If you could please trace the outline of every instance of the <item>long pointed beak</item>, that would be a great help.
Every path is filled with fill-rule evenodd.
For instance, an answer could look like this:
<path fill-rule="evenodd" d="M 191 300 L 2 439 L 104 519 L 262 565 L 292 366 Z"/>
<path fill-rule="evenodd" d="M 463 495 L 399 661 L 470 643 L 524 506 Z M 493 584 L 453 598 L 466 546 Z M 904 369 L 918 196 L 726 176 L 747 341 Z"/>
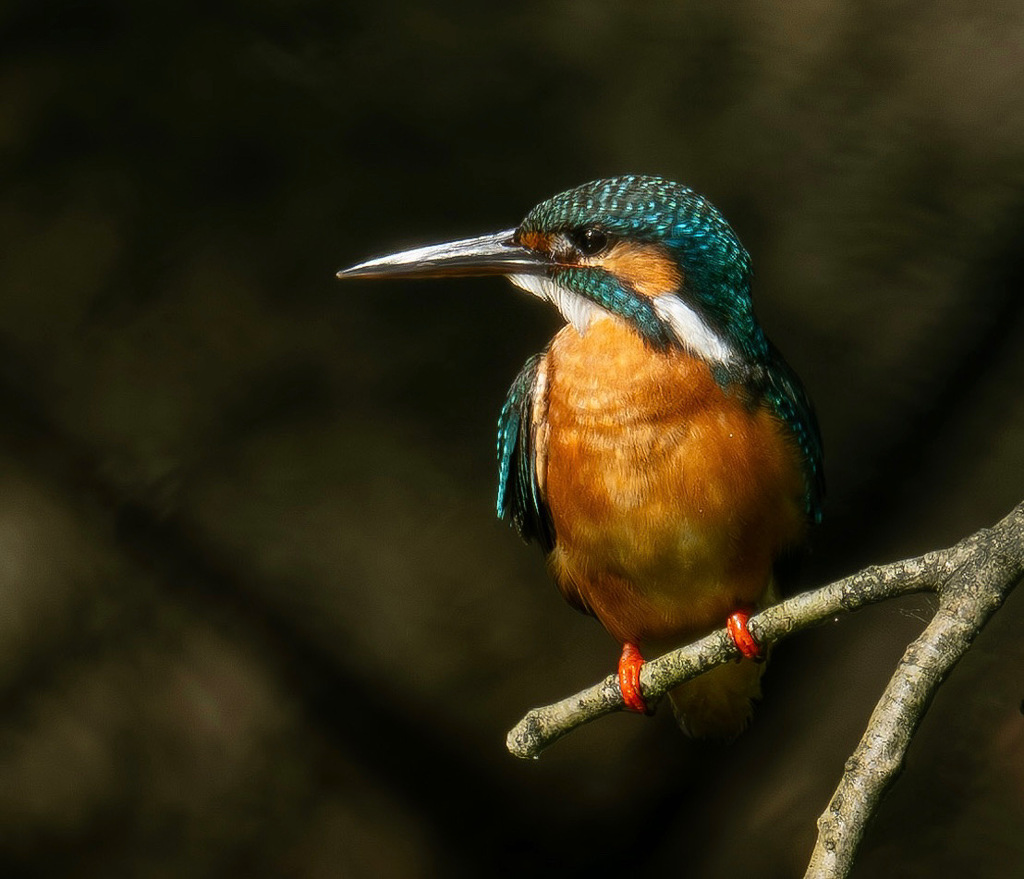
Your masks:
<path fill-rule="evenodd" d="M 358 278 L 397 278 L 529 274 L 543 274 L 551 265 L 550 258 L 514 242 L 514 228 L 501 232 L 407 250 L 363 262 L 338 272 L 337 277 L 341 279 Z"/>

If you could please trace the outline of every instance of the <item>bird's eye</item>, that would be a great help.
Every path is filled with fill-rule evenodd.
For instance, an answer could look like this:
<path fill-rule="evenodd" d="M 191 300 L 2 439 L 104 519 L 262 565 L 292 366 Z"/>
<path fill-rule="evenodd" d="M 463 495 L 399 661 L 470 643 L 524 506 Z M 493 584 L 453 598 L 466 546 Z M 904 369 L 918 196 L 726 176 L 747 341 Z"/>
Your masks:
<path fill-rule="evenodd" d="M 586 256 L 593 256 L 601 252 L 608 246 L 609 240 L 607 234 L 597 228 L 589 227 L 577 233 L 574 237 L 574 242 L 581 253 Z"/>

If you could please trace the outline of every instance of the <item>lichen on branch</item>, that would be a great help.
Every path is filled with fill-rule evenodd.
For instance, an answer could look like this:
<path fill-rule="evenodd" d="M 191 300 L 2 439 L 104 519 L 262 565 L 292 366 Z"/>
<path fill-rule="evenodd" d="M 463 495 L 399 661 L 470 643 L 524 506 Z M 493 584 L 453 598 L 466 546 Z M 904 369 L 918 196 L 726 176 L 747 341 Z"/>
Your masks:
<path fill-rule="evenodd" d="M 868 820 L 900 770 L 904 754 L 939 685 L 1024 574 L 1024 501 L 995 526 L 981 530 L 948 548 L 903 561 L 872 567 L 764 609 L 748 621 L 749 632 L 763 645 L 771 644 L 805 628 L 872 603 L 907 594 L 930 591 L 939 595 L 938 609 L 923 633 L 909 646 L 874 711 L 830 803 L 818 821 L 819 835 L 805 879 L 844 877 L 849 871 Z M 616 676 L 611 675 L 593 686 L 551 705 L 531 710 L 508 734 L 507 747 L 514 756 L 537 757 L 546 747 L 585 723 L 624 708 Z M 651 707 L 674 686 L 741 655 L 724 628 L 645 664 L 640 675 L 641 691 Z"/>

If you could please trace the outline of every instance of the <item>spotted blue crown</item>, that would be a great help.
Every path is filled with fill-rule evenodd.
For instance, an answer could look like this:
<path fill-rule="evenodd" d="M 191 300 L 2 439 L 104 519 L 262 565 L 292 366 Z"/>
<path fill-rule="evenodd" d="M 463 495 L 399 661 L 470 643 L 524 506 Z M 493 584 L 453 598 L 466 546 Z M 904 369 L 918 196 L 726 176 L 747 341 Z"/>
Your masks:
<path fill-rule="evenodd" d="M 559 194 L 537 205 L 527 215 L 519 228 L 524 231 L 565 232 L 594 225 L 619 238 L 662 245 L 672 253 L 684 275 L 688 298 L 712 327 L 725 335 L 744 356 L 754 359 L 767 355 L 767 341 L 755 318 L 750 293 L 751 261 L 748 253 L 725 218 L 707 199 L 685 186 L 662 178 L 634 174 L 594 181 Z"/>

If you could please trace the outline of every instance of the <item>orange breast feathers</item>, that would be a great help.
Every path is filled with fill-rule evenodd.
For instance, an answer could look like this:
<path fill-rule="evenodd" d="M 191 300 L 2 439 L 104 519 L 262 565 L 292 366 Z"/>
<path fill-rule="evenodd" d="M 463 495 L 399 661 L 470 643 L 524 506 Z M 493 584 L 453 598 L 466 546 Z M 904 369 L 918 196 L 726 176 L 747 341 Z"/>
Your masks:
<path fill-rule="evenodd" d="M 770 411 L 718 386 L 705 362 L 678 350 L 655 352 L 621 321 L 610 317 L 594 321 L 582 337 L 569 325 L 554 338 L 546 359 L 541 394 L 547 411 L 534 413 L 540 425 L 538 472 L 555 527 L 557 545 L 548 560 L 563 594 L 571 602 L 594 614 L 617 640 L 635 642 L 690 635 L 719 626 L 737 606 L 758 604 L 771 582 L 773 563 L 783 549 L 803 539 L 803 480 L 798 449 L 784 425 Z"/>

